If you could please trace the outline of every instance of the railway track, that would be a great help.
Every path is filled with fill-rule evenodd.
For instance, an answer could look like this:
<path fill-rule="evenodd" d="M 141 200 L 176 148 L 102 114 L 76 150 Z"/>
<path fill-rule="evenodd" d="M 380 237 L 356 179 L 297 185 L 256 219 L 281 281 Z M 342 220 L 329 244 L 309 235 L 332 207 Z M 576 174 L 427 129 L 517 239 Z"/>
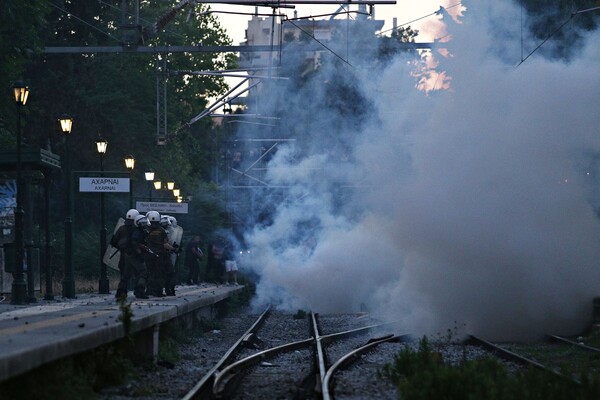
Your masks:
<path fill-rule="evenodd" d="M 377 347 L 384 344 L 393 346 L 410 338 L 406 335 L 399 336 L 379 333 L 386 329 L 390 330 L 393 324 L 372 323 L 369 317 L 364 315 L 352 316 L 327 316 L 322 319 L 316 314 L 309 314 L 308 320 L 285 320 L 285 329 L 281 327 L 281 321 L 271 320 L 270 311 L 266 310 L 253 325 L 206 375 L 182 399 L 235 398 L 254 399 L 274 398 L 307 399 L 334 399 L 336 374 L 351 365 L 363 362 L 365 353 L 374 352 Z M 377 369 L 370 368 L 371 374 L 361 374 L 368 387 L 377 386 Z M 389 348 L 384 351 L 387 356 L 386 362 L 390 362 L 395 352 Z"/>
<path fill-rule="evenodd" d="M 566 338 L 554 335 L 548 335 L 544 340 L 533 343 L 505 343 L 495 344 L 473 336 L 469 339 L 470 343 L 482 345 L 505 359 L 511 360 L 525 366 L 529 366 L 552 373 L 561 378 L 571 380 L 579 383 L 583 376 L 589 377 L 600 374 L 600 349 L 586 345 L 581 342 L 574 341 Z"/>
<path fill-rule="evenodd" d="M 397 356 L 408 351 L 419 357 L 421 341 L 412 340 L 406 335 L 397 335 L 399 329 L 393 324 L 382 324 L 366 314 L 317 315 L 296 316 L 267 309 L 260 315 L 245 314 L 226 319 L 220 327 L 218 322 L 215 330 L 200 338 L 201 347 L 186 345 L 181 361 L 172 370 L 161 368 L 152 373 L 152 379 L 117 392 L 126 396 L 103 397 L 103 400 L 123 400 L 140 395 L 126 395 L 144 390 L 143 400 L 156 400 L 164 397 L 187 399 L 263 399 L 267 398 L 296 399 L 398 399 L 398 389 L 395 384 L 381 376 L 391 377 L 381 372 L 386 365 L 393 365 Z M 510 376 L 522 375 L 531 369 L 549 371 L 552 382 L 567 382 L 583 387 L 576 382 L 583 371 L 599 376 L 598 350 L 579 341 L 549 335 L 545 341 L 526 345 L 515 343 L 495 343 L 473 336 L 464 341 L 459 340 L 456 334 L 429 339 L 429 355 L 435 359 L 436 364 L 462 368 L 464 362 L 491 356 L 501 361 Z M 569 363 L 584 366 L 577 371 Z M 568 400 L 584 398 L 575 396 Z"/>

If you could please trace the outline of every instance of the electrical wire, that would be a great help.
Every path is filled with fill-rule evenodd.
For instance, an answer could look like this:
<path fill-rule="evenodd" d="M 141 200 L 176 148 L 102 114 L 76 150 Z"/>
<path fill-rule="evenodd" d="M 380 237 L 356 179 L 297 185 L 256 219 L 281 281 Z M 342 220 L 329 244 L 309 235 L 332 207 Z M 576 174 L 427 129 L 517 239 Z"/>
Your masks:
<path fill-rule="evenodd" d="M 397 26 L 383 31 L 379 32 L 379 35 L 386 33 L 390 31 L 396 30 L 406 25 L 408 25 L 412 23 L 426 18 L 434 15 L 438 15 L 440 14 L 442 10 L 446 10 L 462 5 L 462 1 L 451 6 L 445 8 L 441 6 L 438 10 L 434 12 L 415 19 Z"/>
<path fill-rule="evenodd" d="M 50 5 L 56 8 L 61 11 L 67 15 L 67 17 L 71 17 L 96 30 L 114 40 L 118 42 L 120 42 L 120 40 L 112 36 L 112 35 L 105 31 L 87 22 L 81 18 L 78 17 L 72 13 L 66 10 L 51 2 L 49 2 Z"/>
<path fill-rule="evenodd" d="M 522 64 L 532 55 L 548 41 L 553 36 L 558 32 L 568 23 L 572 20 L 577 13 L 572 13 L 571 16 L 552 32 L 537 46 L 525 57 L 523 59 L 523 56 L 521 60 L 515 67 L 515 68 L 520 66 Z"/>
<path fill-rule="evenodd" d="M 521 60 L 515 67 L 515 68 L 521 65 L 525 61 L 534 53 L 553 36 L 558 32 L 577 15 L 593 11 L 600 10 L 600 6 L 594 7 L 582 10 L 577 10 L 571 13 L 570 17 L 565 21 L 549 35 L 533 50 L 525 57 L 523 58 L 522 54 L 523 54 L 521 49 Z M 523 32 L 521 26 L 521 43 L 523 43 Z"/>
<path fill-rule="evenodd" d="M 350 66 L 352 66 L 349 62 L 340 56 L 322 42 L 318 40 L 315 36 L 306 31 L 300 27 L 291 20 L 283 20 L 289 22 L 302 32 L 309 36 L 310 37 L 324 48 L 344 62 Z"/>

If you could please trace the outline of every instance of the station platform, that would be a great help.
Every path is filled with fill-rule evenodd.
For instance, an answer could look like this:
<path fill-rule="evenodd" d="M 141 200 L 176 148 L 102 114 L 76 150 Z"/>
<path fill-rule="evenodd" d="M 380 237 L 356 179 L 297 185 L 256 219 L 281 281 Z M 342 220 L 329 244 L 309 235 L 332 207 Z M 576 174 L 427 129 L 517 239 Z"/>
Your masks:
<path fill-rule="evenodd" d="M 93 349 L 126 337 L 125 327 L 119 318 L 122 313 L 120 305 L 115 299 L 114 291 L 110 294 L 79 294 L 73 299 L 58 298 L 52 301 L 41 300 L 27 305 L 16 305 L 0 303 L 0 382 L 22 374 L 47 363 L 66 357 Z M 130 292 L 126 303 L 133 314 L 131 318 L 131 334 L 142 334 L 145 347 L 150 346 L 154 355 L 158 354 L 158 336 L 160 325 L 175 318 L 210 313 L 212 306 L 242 290 L 244 286 L 228 286 L 209 284 L 176 287 L 176 296 L 164 297 L 151 297 L 147 299 L 136 299 Z"/>

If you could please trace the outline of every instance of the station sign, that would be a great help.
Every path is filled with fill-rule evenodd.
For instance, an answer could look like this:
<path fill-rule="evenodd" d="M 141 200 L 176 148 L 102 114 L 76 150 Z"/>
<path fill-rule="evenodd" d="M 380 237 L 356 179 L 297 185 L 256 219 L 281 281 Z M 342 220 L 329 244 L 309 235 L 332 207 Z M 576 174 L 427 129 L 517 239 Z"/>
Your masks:
<path fill-rule="evenodd" d="M 188 214 L 188 203 L 182 202 L 183 203 L 171 202 L 150 202 L 136 201 L 136 209 L 140 212 L 156 211 L 162 214 Z"/>
<path fill-rule="evenodd" d="M 79 192 L 107 192 L 120 193 L 129 192 L 130 188 L 130 178 L 101 177 L 79 177 Z"/>

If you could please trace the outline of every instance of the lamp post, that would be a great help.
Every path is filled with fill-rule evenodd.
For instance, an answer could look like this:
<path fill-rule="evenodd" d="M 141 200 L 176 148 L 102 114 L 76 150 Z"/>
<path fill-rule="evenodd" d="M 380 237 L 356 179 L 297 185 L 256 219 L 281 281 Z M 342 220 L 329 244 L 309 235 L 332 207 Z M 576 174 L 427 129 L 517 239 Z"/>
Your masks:
<path fill-rule="evenodd" d="M 72 129 L 73 119 L 66 115 L 62 115 L 59 119 L 62 133 L 65 135 L 65 153 L 66 169 L 65 174 L 66 190 L 65 203 L 66 207 L 65 230 L 65 252 L 64 256 L 65 262 L 63 285 L 63 297 L 70 298 L 75 298 L 75 286 L 72 255 L 72 244 L 73 240 L 71 206 L 71 167 L 69 145 L 69 138 Z"/>
<path fill-rule="evenodd" d="M 145 172 L 145 178 L 148 183 L 149 193 L 149 200 L 151 203 L 152 199 L 152 190 L 151 183 L 154 179 L 155 175 L 154 171 L 150 170 L 147 172 Z"/>
<path fill-rule="evenodd" d="M 100 267 L 99 290 L 99 294 L 106 294 L 110 293 L 108 276 L 107 273 L 107 268 L 103 261 L 104 254 L 106 251 L 106 241 L 107 231 L 105 225 L 104 193 L 105 192 L 100 192 L 100 214 L 101 218 L 100 241 Z M 100 167 L 101 177 L 103 177 L 104 168 L 103 163 L 104 156 L 107 150 L 108 142 L 100 136 L 96 142 L 97 151 L 100 156 Z"/>
<path fill-rule="evenodd" d="M 16 208 L 14 212 L 15 222 L 15 265 L 13 271 L 13 280 L 11 288 L 11 304 L 23 304 L 27 303 L 27 289 L 23 267 L 24 257 L 24 220 L 23 197 L 22 174 L 21 139 L 21 113 L 22 107 L 26 104 L 29 93 L 28 87 L 22 81 L 16 81 L 13 85 L 14 94 L 17 108 L 17 128 L 16 132 L 17 138 L 17 163 L 16 167 L 17 171 L 17 185 Z"/>
<path fill-rule="evenodd" d="M 133 208 L 133 172 L 135 164 L 135 158 L 131 155 L 127 155 L 124 159 L 125 165 L 128 170 L 129 170 L 130 176 L 130 181 L 129 200 L 129 209 Z"/>

